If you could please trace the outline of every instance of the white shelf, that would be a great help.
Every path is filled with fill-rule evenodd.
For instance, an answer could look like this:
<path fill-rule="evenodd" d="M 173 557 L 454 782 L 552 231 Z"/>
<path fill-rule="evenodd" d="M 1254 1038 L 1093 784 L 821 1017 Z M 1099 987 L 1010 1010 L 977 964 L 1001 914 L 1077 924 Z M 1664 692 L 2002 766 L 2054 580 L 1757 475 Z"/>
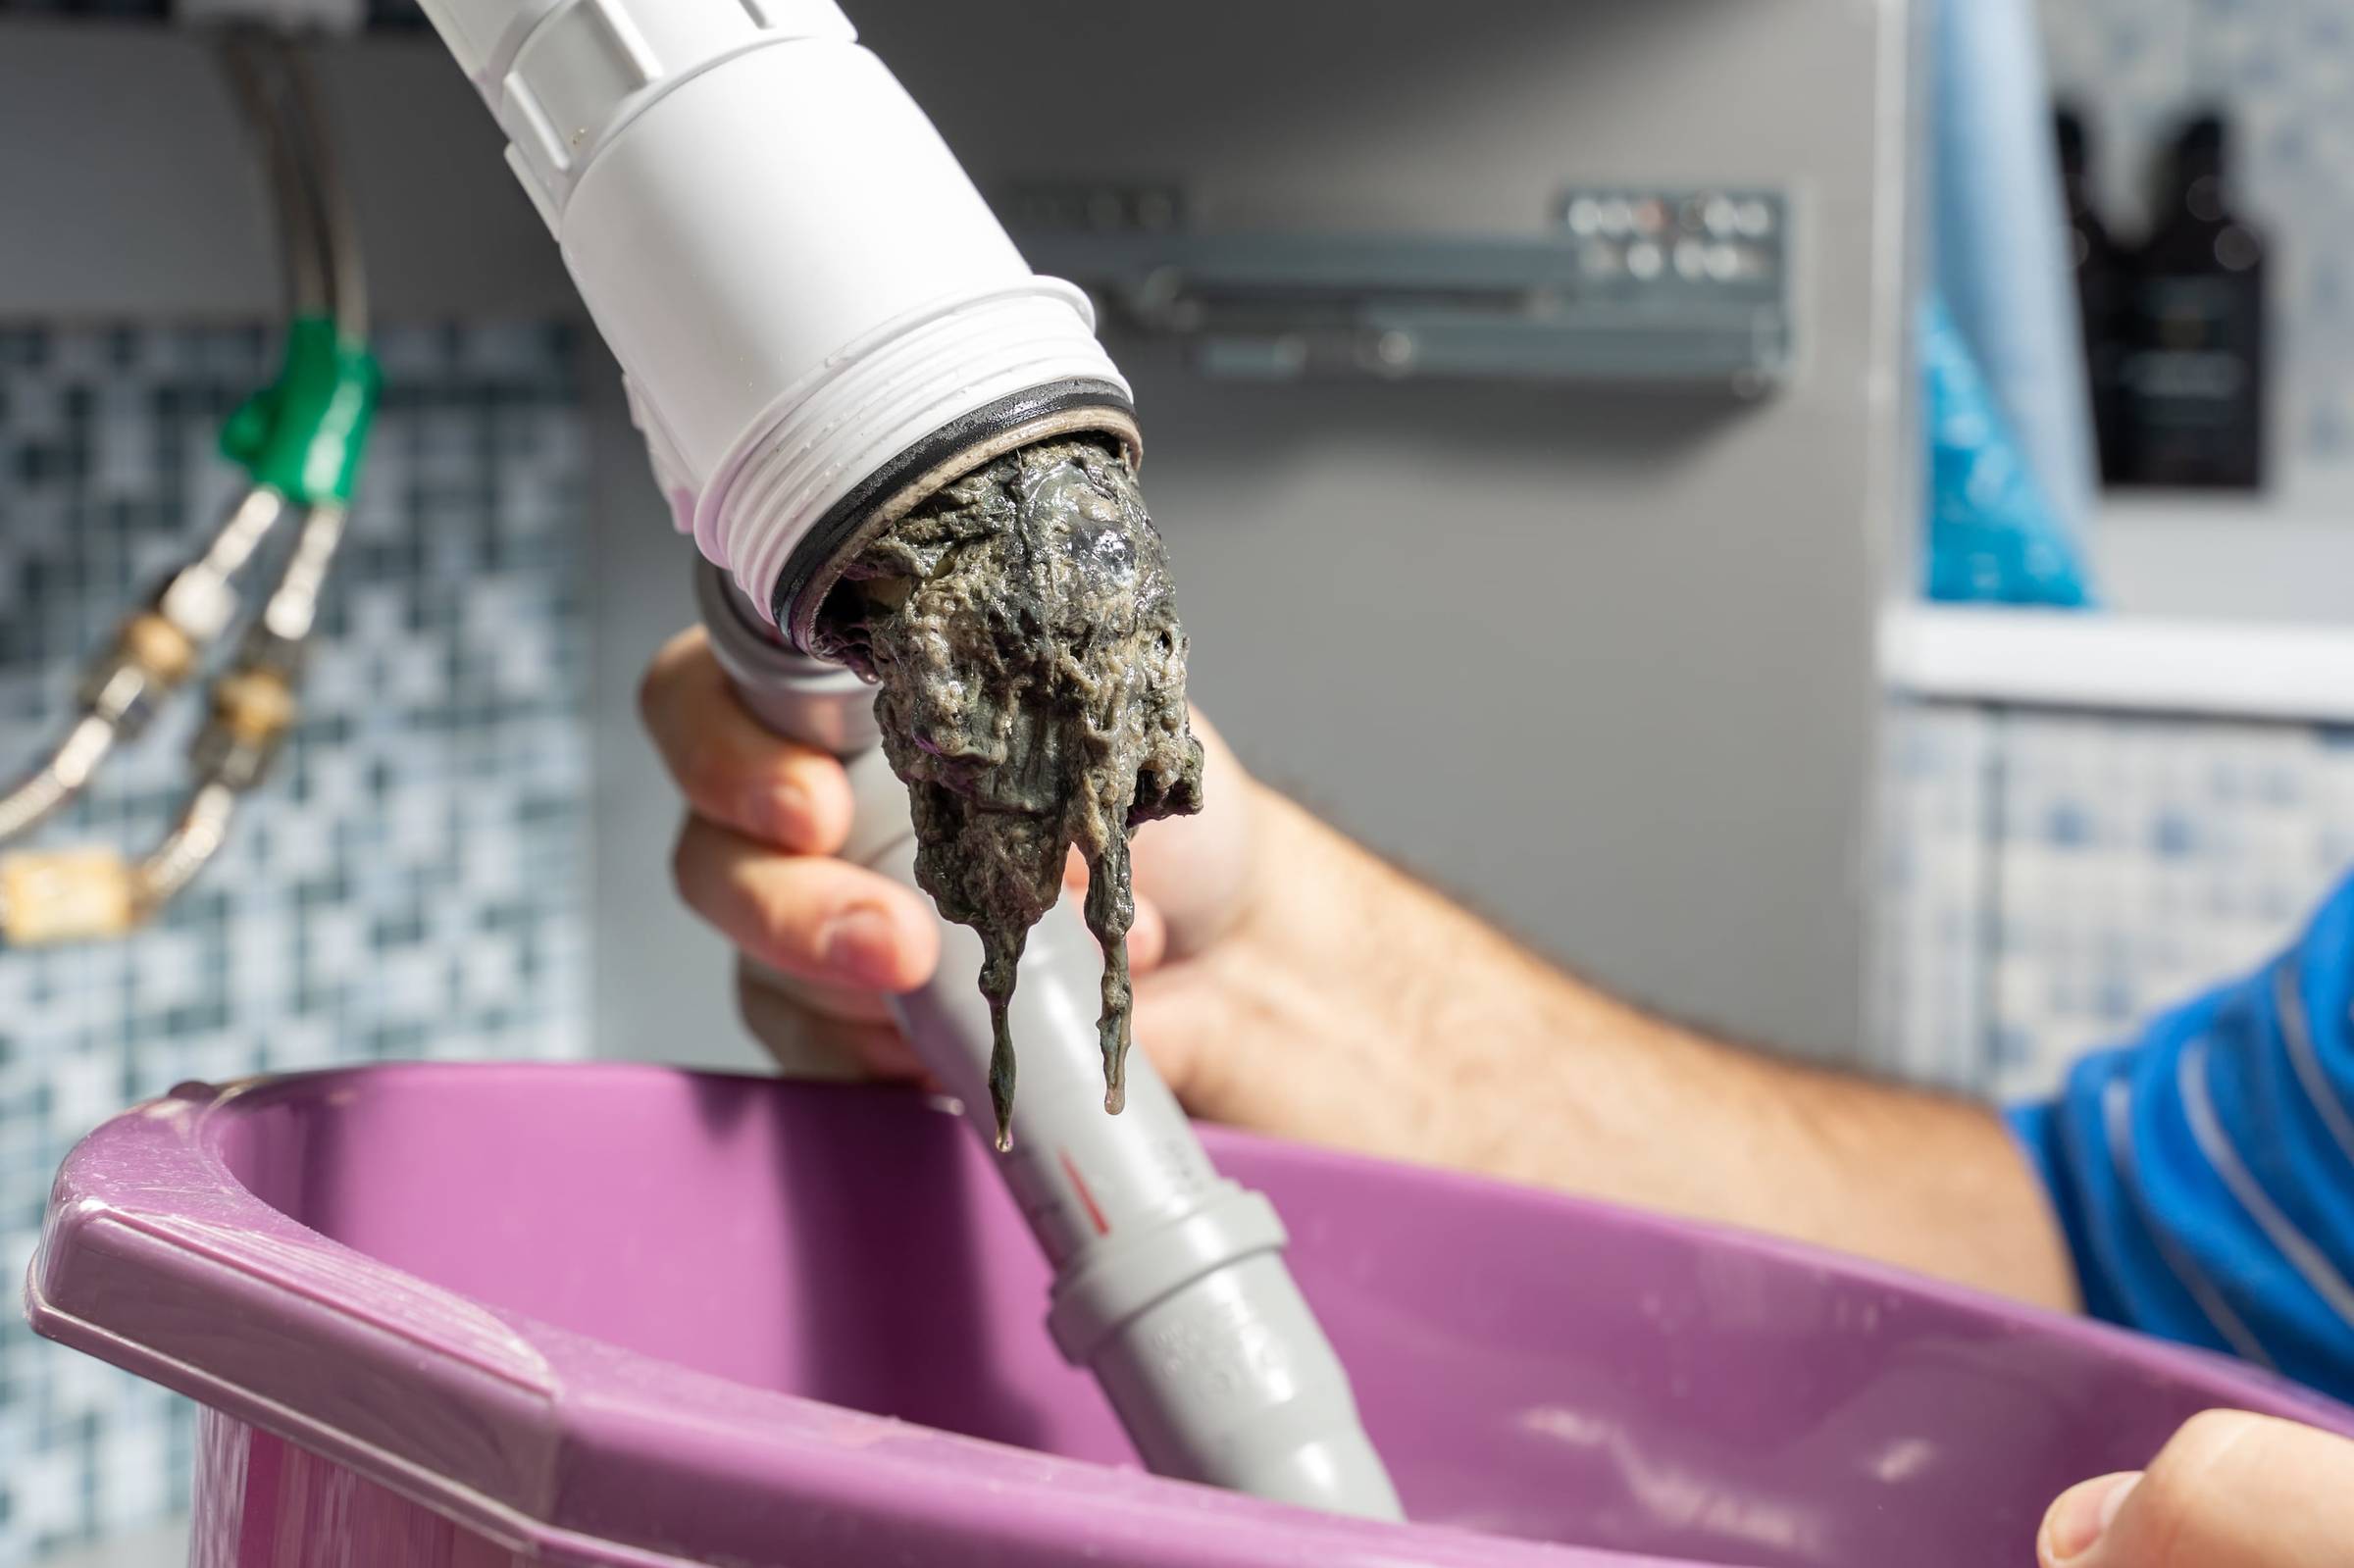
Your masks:
<path fill-rule="evenodd" d="M 2037 706 L 2354 724 L 2354 627 L 2303 626 L 1966 606 L 1898 605 L 1882 615 L 1879 667 L 1889 689 L 1923 698 Z"/>

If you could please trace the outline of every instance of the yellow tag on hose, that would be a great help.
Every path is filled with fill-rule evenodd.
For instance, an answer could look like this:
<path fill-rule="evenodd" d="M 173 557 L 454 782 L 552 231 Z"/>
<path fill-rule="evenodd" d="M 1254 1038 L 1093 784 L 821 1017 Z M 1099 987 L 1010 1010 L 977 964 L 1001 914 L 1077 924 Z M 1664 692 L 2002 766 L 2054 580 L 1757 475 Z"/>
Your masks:
<path fill-rule="evenodd" d="M 118 852 L 107 849 L 17 853 L 0 859 L 0 940 L 9 946 L 29 946 L 107 938 L 125 935 L 138 924 L 139 914 L 132 868 Z"/>

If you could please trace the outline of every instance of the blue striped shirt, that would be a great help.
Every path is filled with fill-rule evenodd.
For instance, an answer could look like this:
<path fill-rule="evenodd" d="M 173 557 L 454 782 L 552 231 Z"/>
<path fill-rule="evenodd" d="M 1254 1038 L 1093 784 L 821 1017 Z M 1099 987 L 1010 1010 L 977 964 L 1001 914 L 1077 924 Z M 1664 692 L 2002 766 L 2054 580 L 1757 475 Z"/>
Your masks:
<path fill-rule="evenodd" d="M 2057 1099 L 2013 1110 L 2012 1122 L 2054 1199 L 2091 1314 L 2153 1334 L 2234 1353 L 2354 1401 L 2354 899 L 2352 878 L 2335 890 L 2293 946 L 2266 967 L 2154 1020 L 2133 1043 L 2080 1060 Z"/>

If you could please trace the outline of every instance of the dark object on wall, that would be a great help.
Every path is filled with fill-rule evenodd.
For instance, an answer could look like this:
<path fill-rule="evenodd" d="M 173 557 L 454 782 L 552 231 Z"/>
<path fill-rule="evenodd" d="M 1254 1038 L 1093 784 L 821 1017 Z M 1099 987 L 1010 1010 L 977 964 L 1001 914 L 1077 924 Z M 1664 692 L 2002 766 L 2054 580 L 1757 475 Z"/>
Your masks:
<path fill-rule="evenodd" d="M 2152 232 L 2135 260 L 2125 325 L 2128 342 L 2119 380 L 2122 461 L 2115 482 L 2141 485 L 2255 489 L 2264 481 L 2267 360 L 2265 309 L 2267 247 L 2260 233 L 2235 214 L 2226 176 L 2226 126 L 2221 116 L 2204 113 L 2179 130 L 2161 173 Z"/>
<path fill-rule="evenodd" d="M 2100 473 L 2104 483 L 2120 483 L 2124 471 L 2120 379 L 2126 348 L 2127 310 L 2133 284 L 2134 259 L 2113 233 L 2094 203 L 2091 179 L 2091 153 L 2085 122 L 2074 110 L 2063 107 L 2056 116 L 2060 168 L 2082 328 L 2085 360 Z"/>

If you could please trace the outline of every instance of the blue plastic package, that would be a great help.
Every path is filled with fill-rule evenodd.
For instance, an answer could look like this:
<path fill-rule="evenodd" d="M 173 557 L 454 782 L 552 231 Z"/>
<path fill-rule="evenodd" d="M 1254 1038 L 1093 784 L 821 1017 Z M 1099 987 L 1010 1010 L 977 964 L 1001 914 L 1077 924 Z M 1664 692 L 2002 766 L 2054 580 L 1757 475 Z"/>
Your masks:
<path fill-rule="evenodd" d="M 1932 233 L 1929 302 L 1922 312 L 1919 331 L 1928 455 L 1925 590 L 1930 598 L 2078 607 L 2090 603 L 2088 541 L 2097 489 L 2088 396 L 2055 138 L 2033 0 L 1935 0 L 1932 11 L 1934 77 L 1928 129 Z"/>
<path fill-rule="evenodd" d="M 1942 301 L 1933 295 L 1920 312 L 1919 333 L 1926 441 L 1927 531 L 1924 591 L 1931 600 L 2086 607 L 2093 602 L 2075 541 L 2042 488 L 1965 339 Z"/>

